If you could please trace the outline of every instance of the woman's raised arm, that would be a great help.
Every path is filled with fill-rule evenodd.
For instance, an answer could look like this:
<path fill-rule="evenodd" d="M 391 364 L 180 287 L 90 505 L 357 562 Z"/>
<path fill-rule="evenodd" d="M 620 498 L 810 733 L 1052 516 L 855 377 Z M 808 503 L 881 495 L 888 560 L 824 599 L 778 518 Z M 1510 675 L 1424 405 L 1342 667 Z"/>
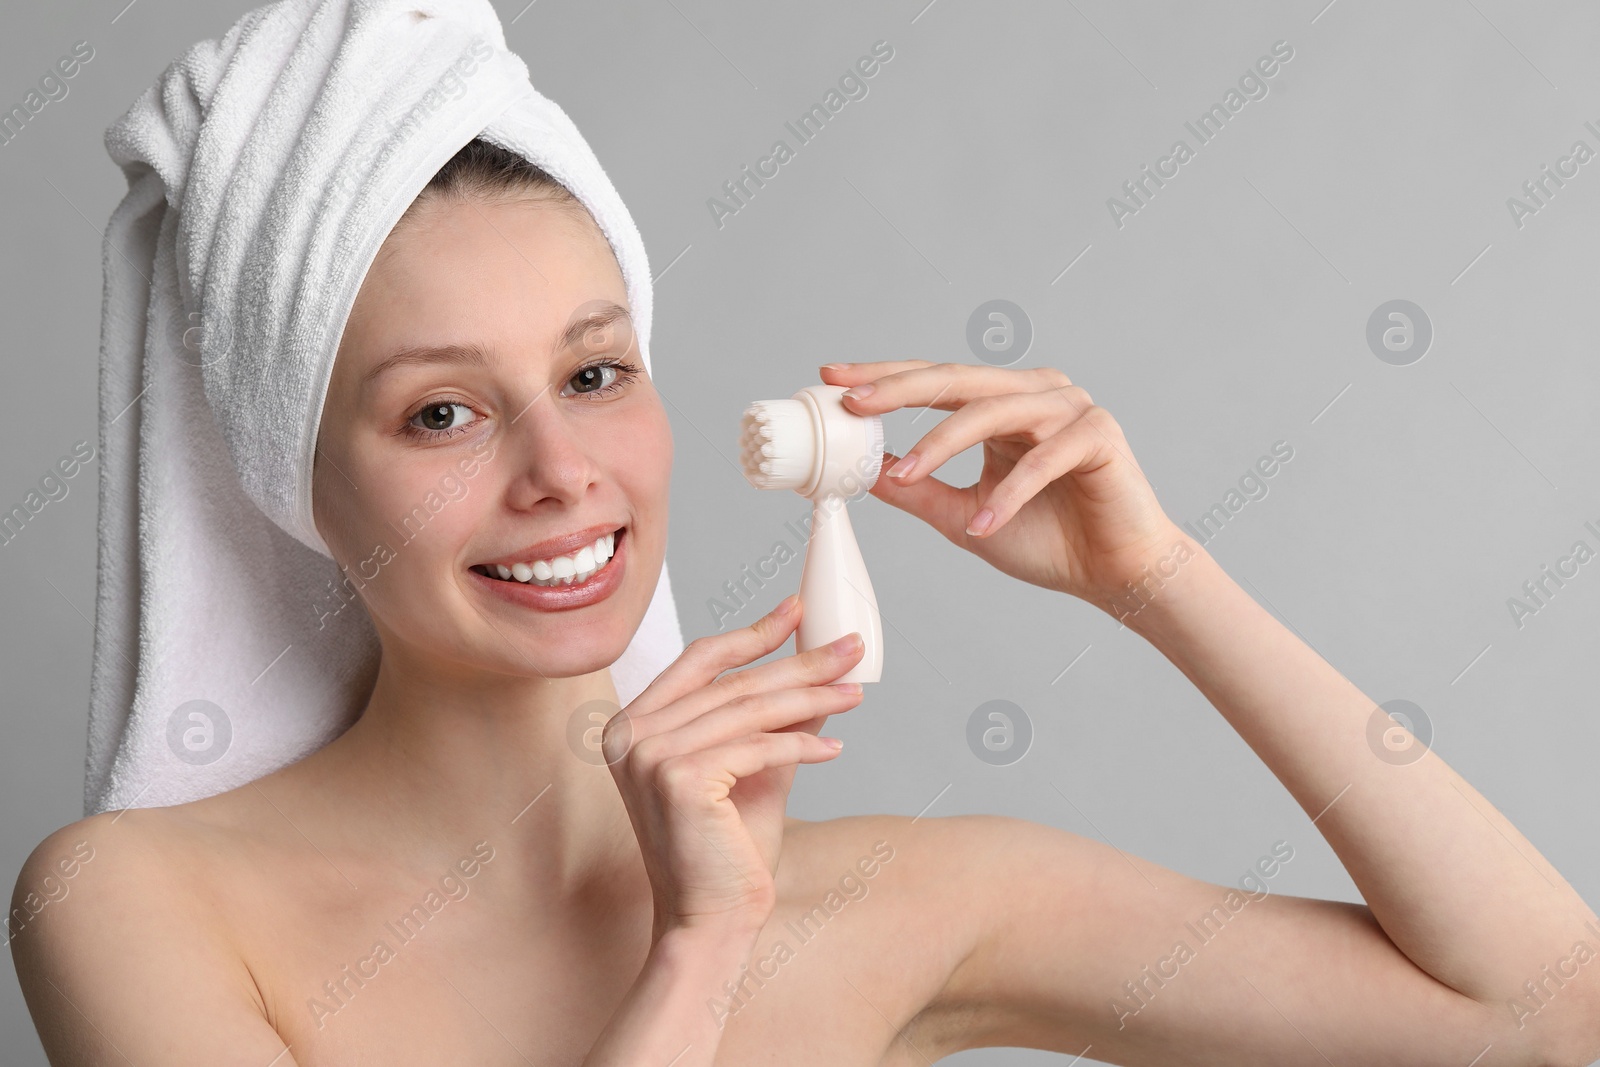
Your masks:
<path fill-rule="evenodd" d="M 1500 1011 L 1517 1030 L 1544 1031 L 1552 1048 L 1573 1050 L 1584 1065 L 1600 1055 L 1600 966 L 1581 967 L 1600 947 L 1600 920 L 1553 866 L 1486 798 L 1243 591 L 1198 544 L 1188 542 L 1188 556 L 1145 607 L 1125 620 L 1186 675 L 1282 782 L 1332 846 L 1387 936 L 1411 961 L 1447 987 Z"/>
<path fill-rule="evenodd" d="M 1294 855 L 1295 841 L 1274 842 L 1229 887 L 1198 880 L 1089 838 L 1010 817 L 958 816 L 901 829 L 901 875 L 944 886 L 960 907 L 944 919 L 960 964 L 924 1015 L 923 1042 L 951 1050 L 994 1045 L 1037 1047 L 1139 1067 L 1176 1063 L 1321 1067 L 1331 1064 L 1403 1064 L 1407 1067 L 1588 1067 L 1600 1054 L 1600 921 L 1558 873 L 1502 815 L 1430 750 L 1410 762 L 1385 760 L 1368 745 L 1375 704 L 1249 598 L 1209 556 L 1196 549 L 1130 622 L 1190 678 L 1278 776 L 1335 850 L 1368 903 L 1362 905 L 1273 893 L 1271 880 Z"/>
<path fill-rule="evenodd" d="M 1514 1055 L 1587 1066 L 1600 1049 L 1600 920 L 1530 842 L 1436 754 L 1421 747 L 1396 760 L 1385 740 L 1418 745 L 1405 729 L 1256 603 L 1162 511 L 1116 420 L 1057 368 L 1014 370 L 913 360 L 823 367 L 824 380 L 853 387 L 845 399 L 860 414 L 881 414 L 907 405 L 952 410 L 872 486 L 873 495 L 927 522 L 948 539 L 1017 578 L 1089 600 L 1146 637 L 1200 689 L 1310 815 L 1348 870 L 1389 942 L 1433 982 L 1416 982 L 1385 945 L 1372 944 L 1351 907 L 1318 900 L 1276 904 L 1216 955 L 1291 984 L 1319 971 L 1343 975 L 1318 996 L 1296 993 L 1302 1016 L 1350 1025 L 1378 985 L 1405 991 L 1394 1010 L 1418 1009 L 1416 1038 L 1466 1030 L 1500 1036 Z M 1147 921 L 1161 928 L 1207 898 L 1206 884 L 1157 874 L 1177 891 L 1157 894 L 1136 917 L 1114 907 L 1130 893 L 1154 888 L 1154 881 L 1119 858 L 1066 902 L 1041 899 L 979 932 L 961 984 L 980 1002 L 1008 984 L 1013 1014 L 1031 1000 L 1057 1019 L 1056 1035 L 1091 1033 L 1091 1005 L 1039 965 L 1052 949 L 1109 953 L 1115 967 L 1134 963 Z M 1040 927 L 1073 923 L 1073 904 L 1109 908 L 1130 925 L 1098 943 Z M 985 461 L 977 484 L 959 489 L 930 476 L 945 460 L 981 442 Z M 1185 993 L 1211 1008 L 1265 1009 L 1228 977 L 1228 988 Z M 1048 836 L 1031 870 L 1057 864 L 1063 879 L 1075 878 L 1065 835 Z M 1213 1035 L 1235 1055 L 1258 1046 L 1220 1021 L 1183 1032 L 1186 1041 Z M 1346 1044 L 1370 1062 L 1393 1047 L 1374 1029 Z M 1407 1058 L 1404 1063 L 1451 1062 L 1434 1041 L 1434 1059 Z M 1283 942 L 1281 955 L 1260 940 L 1269 928 Z M 1095 1011 L 1114 1006 L 1119 990 L 1109 990 Z M 997 944 L 1023 955 L 1001 963 Z"/>

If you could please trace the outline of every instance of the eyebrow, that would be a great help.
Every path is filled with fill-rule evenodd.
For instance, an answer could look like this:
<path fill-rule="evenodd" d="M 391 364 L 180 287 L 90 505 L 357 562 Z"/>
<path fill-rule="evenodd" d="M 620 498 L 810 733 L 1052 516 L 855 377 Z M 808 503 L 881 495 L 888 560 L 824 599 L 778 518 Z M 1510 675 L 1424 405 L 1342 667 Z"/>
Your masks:
<path fill-rule="evenodd" d="M 403 366 L 436 363 L 449 363 L 487 367 L 490 361 L 488 354 L 482 347 L 474 343 L 437 346 L 422 346 L 405 348 L 386 358 L 369 371 L 362 380 L 363 386 L 371 383 L 386 371 Z"/>
<path fill-rule="evenodd" d="M 433 346 L 414 346 L 401 349 L 378 363 L 362 379 L 362 386 L 369 384 L 384 373 L 397 367 L 441 363 L 487 368 L 491 362 L 491 357 L 484 347 L 474 342 Z M 570 323 L 562 334 L 559 345 L 560 350 L 573 347 L 591 330 L 600 329 L 624 319 L 631 321 L 631 313 L 627 308 L 612 302 L 607 302 L 598 306 L 589 314 Z"/>

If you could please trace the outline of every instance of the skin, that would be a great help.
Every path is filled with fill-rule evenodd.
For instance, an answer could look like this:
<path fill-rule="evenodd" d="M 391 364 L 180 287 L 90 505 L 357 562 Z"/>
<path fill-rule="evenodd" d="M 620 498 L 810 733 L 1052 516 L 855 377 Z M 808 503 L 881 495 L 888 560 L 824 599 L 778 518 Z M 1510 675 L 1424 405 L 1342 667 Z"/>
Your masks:
<path fill-rule="evenodd" d="M 809 824 L 783 815 L 796 766 L 836 758 L 817 732 L 860 695 L 827 685 L 860 659 L 860 646 L 762 660 L 788 642 L 805 607 L 793 602 L 749 627 L 696 641 L 602 731 L 604 764 L 576 758 L 565 733 L 575 708 L 617 697 L 608 672 L 643 617 L 665 550 L 671 437 L 662 401 L 646 375 L 603 397 L 579 395 L 573 373 L 601 357 L 638 358 L 627 329 L 602 330 L 574 351 L 556 343 L 575 310 L 627 296 L 614 259 L 594 224 L 539 199 L 425 201 L 390 237 L 363 286 L 338 356 L 323 417 L 314 494 L 317 525 L 340 561 L 357 560 L 479 440 L 494 444 L 467 495 L 437 515 L 361 594 L 384 646 L 379 679 L 358 723 L 312 756 L 237 790 L 185 805 L 101 814 L 52 833 L 27 860 L 13 898 L 12 956 L 52 1064 L 292 1064 L 925 1064 L 964 1048 L 1018 1044 L 1124 1064 L 1586 1064 L 1600 1053 L 1600 967 L 1585 967 L 1521 1027 L 1505 1005 L 1545 966 L 1569 956 L 1595 915 L 1524 837 L 1432 751 L 1402 766 L 1374 757 L 1365 733 L 1375 704 L 1264 611 L 1163 514 L 1116 421 L 1063 373 L 903 361 L 823 369 L 824 381 L 875 389 L 849 402 L 863 415 L 925 405 L 953 412 L 912 448 L 921 457 L 908 477 L 881 477 L 871 492 L 1011 576 L 1117 613 L 1128 582 L 1162 575 L 1156 594 L 1124 620 L 1189 677 L 1309 813 L 1362 892 L 1364 905 L 1269 894 L 1250 901 L 1164 983 L 1148 976 L 1192 923 L 1239 890 L 1194 879 L 1094 840 L 1015 818 L 862 816 Z M 615 519 L 631 539 L 623 585 L 607 600 L 557 617 L 485 597 L 467 567 L 545 537 Z M 364 390 L 363 375 L 399 346 L 470 341 L 491 353 L 488 367 L 410 366 Z M 329 1016 L 307 1003 L 382 938 L 399 947 Z M 464 405 L 459 436 L 423 444 L 396 431 L 440 397 Z M 948 457 L 981 442 L 985 465 L 976 485 L 957 489 L 932 476 Z M 412 940 L 399 941 L 387 925 L 441 886 L 448 893 Z M 1133 979 L 1155 991 L 1136 1014 L 1123 984 Z M 984 507 L 997 516 L 987 533 L 966 532 Z M 757 972 L 735 1003 L 724 990 Z"/>

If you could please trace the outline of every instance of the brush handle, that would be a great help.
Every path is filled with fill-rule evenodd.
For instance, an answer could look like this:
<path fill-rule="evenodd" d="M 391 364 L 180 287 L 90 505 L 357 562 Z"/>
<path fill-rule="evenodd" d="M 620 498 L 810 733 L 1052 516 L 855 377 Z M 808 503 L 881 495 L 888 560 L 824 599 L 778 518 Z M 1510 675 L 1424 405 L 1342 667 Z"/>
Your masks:
<path fill-rule="evenodd" d="M 881 677 L 883 640 L 881 620 L 873 589 L 849 519 L 845 497 L 829 494 L 813 500 L 812 526 L 801 581 L 802 616 L 796 636 L 796 652 L 802 652 L 825 645 L 852 632 L 860 632 L 865 647 L 860 662 L 835 681 L 846 682 L 879 682 Z"/>

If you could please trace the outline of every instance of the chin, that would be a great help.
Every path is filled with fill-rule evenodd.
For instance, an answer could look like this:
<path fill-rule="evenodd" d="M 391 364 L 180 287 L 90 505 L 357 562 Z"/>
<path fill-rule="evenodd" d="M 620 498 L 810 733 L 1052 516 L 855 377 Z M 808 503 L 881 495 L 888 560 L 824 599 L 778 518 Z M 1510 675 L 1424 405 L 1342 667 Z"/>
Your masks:
<path fill-rule="evenodd" d="M 620 638 L 614 642 L 609 641 L 601 643 L 586 640 L 580 645 L 575 643 L 569 648 L 553 647 L 547 642 L 540 647 L 548 661 L 540 664 L 540 669 L 547 678 L 568 678 L 584 676 L 610 667 L 620 658 L 627 647 L 628 642 Z"/>

